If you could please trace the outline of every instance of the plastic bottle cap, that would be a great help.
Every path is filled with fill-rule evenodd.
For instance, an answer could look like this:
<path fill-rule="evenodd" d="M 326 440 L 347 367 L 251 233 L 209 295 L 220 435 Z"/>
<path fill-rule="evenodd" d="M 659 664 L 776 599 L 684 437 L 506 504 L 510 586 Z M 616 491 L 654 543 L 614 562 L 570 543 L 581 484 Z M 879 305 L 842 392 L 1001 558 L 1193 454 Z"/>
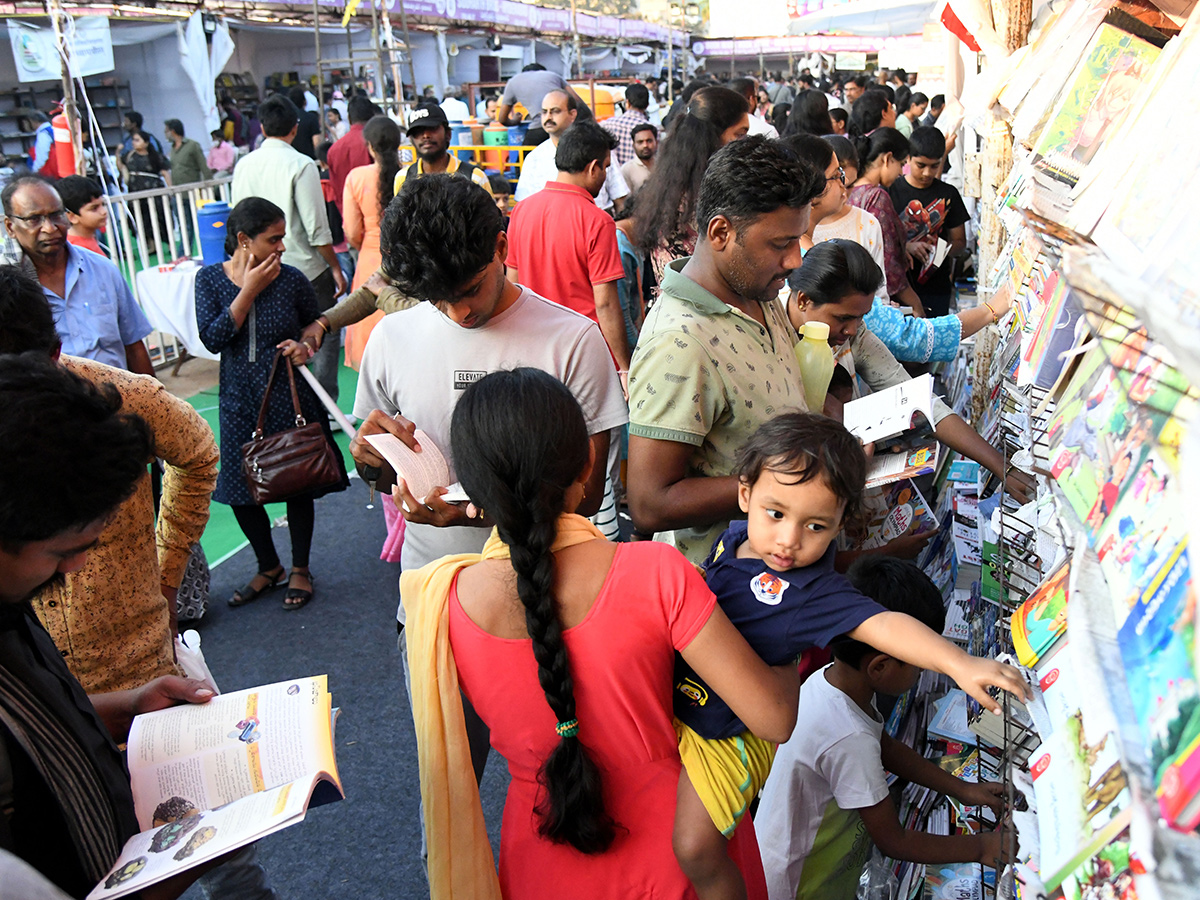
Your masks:
<path fill-rule="evenodd" d="M 819 322 L 807 322 L 803 327 L 803 337 L 810 338 L 820 341 L 827 341 L 829 336 L 829 328 L 828 324 Z"/>

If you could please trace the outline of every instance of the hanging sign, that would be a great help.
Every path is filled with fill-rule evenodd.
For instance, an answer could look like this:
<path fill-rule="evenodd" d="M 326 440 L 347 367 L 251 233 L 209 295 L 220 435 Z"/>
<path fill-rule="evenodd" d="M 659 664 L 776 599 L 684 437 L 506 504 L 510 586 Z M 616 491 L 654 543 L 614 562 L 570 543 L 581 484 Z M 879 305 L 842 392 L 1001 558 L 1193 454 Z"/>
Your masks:
<path fill-rule="evenodd" d="M 61 75 L 61 62 L 52 29 L 10 19 L 7 24 L 19 82 L 34 82 L 59 79 Z M 81 77 L 112 71 L 115 67 L 108 19 L 103 16 L 84 16 L 67 23 L 73 26 L 67 38 L 73 61 L 73 74 Z"/>

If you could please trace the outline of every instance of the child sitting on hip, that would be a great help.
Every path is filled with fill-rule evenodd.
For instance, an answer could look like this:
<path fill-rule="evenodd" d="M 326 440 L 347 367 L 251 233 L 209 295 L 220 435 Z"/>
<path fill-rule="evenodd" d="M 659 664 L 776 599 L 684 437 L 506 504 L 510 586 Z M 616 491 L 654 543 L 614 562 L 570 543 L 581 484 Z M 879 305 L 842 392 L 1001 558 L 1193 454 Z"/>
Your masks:
<path fill-rule="evenodd" d="M 769 665 L 791 664 L 807 647 L 823 647 L 845 634 L 901 661 L 947 674 L 983 705 L 999 714 L 999 705 L 986 691 L 992 685 L 1025 696 L 1025 685 L 1016 669 L 991 660 L 975 659 L 912 616 L 890 611 L 864 595 L 834 569 L 835 539 L 845 521 L 857 515 L 866 476 L 866 460 L 859 442 L 838 421 L 807 413 L 787 413 L 761 425 L 738 455 L 739 504 L 748 519 L 735 522 L 718 538 L 704 567 L 706 580 L 726 615 Z M 677 656 L 674 701 L 682 763 L 673 840 L 676 857 L 702 900 L 745 897 L 745 886 L 724 845 L 768 777 L 776 746 L 755 737 L 702 680 Z"/>

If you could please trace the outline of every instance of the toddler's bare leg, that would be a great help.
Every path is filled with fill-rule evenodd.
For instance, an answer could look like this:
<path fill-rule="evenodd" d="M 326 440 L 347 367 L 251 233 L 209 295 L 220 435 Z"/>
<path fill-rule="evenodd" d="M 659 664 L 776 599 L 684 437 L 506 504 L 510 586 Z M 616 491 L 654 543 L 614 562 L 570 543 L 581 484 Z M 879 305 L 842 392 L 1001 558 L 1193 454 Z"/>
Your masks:
<path fill-rule="evenodd" d="M 728 854 L 727 841 L 714 824 L 688 777 L 687 770 L 682 769 L 677 794 L 677 804 L 673 836 L 673 848 L 679 865 L 692 884 L 701 900 L 746 900 L 746 889 L 739 870 Z"/>

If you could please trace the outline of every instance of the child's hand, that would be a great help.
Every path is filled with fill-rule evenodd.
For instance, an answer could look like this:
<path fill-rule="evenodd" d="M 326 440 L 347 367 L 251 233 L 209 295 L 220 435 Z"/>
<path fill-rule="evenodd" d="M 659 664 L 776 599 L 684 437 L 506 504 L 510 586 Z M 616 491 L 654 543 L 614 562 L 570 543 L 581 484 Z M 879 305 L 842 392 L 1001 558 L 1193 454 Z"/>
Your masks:
<path fill-rule="evenodd" d="M 977 658 L 963 653 L 960 659 L 951 665 L 947 672 L 965 692 L 987 709 L 998 715 L 1002 713 L 1001 705 L 987 693 L 987 688 L 995 686 L 1012 694 L 1023 700 L 1028 698 L 1028 685 L 1015 667 L 994 660 Z"/>
<path fill-rule="evenodd" d="M 969 806 L 988 806 L 998 817 L 1002 812 L 1005 803 L 1004 784 L 984 782 L 978 784 L 974 783 L 963 782 L 961 788 L 956 794 L 957 799 Z"/>
<path fill-rule="evenodd" d="M 979 857 L 976 861 L 984 865 L 998 869 L 1013 862 L 1016 857 L 1016 834 L 1011 822 L 1006 822 L 1003 831 L 998 830 L 985 833 L 979 836 L 981 845 Z"/>
<path fill-rule="evenodd" d="M 900 559 L 913 560 L 919 556 L 932 537 L 937 534 L 937 529 L 921 533 L 911 532 L 893 539 L 880 548 L 879 553 Z"/>

